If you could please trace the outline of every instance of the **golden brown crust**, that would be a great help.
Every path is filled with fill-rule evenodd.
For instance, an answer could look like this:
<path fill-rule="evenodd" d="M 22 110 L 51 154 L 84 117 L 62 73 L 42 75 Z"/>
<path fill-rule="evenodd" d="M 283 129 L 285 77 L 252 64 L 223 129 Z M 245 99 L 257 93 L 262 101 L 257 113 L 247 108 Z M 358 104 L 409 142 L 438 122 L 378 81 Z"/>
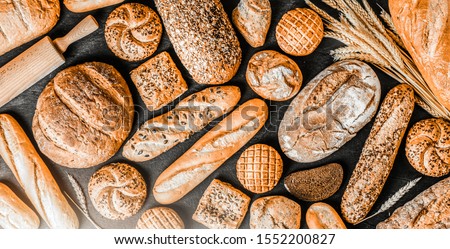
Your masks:
<path fill-rule="evenodd" d="M 236 164 L 236 171 L 237 177 L 241 184 L 248 190 L 254 193 L 264 193 L 273 189 L 278 183 L 283 171 L 283 162 L 278 152 L 271 146 L 263 144 L 255 144 L 246 149 L 241 155 Z"/>
<path fill-rule="evenodd" d="M 192 0 L 188 1 L 180 0 L 154 0 L 163 21 L 166 31 L 180 60 L 192 76 L 195 81 L 201 84 L 222 84 L 229 81 L 236 73 L 240 65 L 242 57 L 242 53 L 238 39 L 225 11 L 220 0 Z"/>
<path fill-rule="evenodd" d="M 450 173 L 450 123 L 442 119 L 434 119 L 428 119 L 417 122 L 409 131 L 406 142 L 406 155 L 409 162 L 416 170 L 425 175 L 435 177 L 440 177 Z"/>
<path fill-rule="evenodd" d="M 318 14 L 312 10 L 307 8 L 296 8 L 296 9 L 288 11 L 282 18 L 277 25 L 276 30 L 276 39 L 278 44 L 283 51 L 291 55 L 298 56 L 305 56 L 310 54 L 318 47 L 324 36 L 324 29 L 322 20 Z"/>
<path fill-rule="evenodd" d="M 259 47 L 264 45 L 265 40 L 270 27 L 272 12 L 271 6 L 269 0 L 241 0 L 236 8 L 232 11 L 232 20 L 234 24 L 239 31 L 248 43 L 253 47 Z"/>
<path fill-rule="evenodd" d="M 347 229 L 344 223 L 338 214 L 334 209 L 334 208 L 325 203 L 319 202 L 311 205 L 308 209 L 306 213 L 306 217 L 305 217 L 307 225 L 309 229 Z"/>
<path fill-rule="evenodd" d="M 400 84 L 389 91 L 383 102 L 377 115 L 368 138 L 365 143 L 360 157 L 342 197 L 341 208 L 342 214 L 344 219 L 353 224 L 357 223 L 363 219 L 368 214 L 379 195 L 387 179 L 392 168 L 401 142 L 407 127 L 414 108 L 414 92 L 412 88 L 405 84 Z"/>
<path fill-rule="evenodd" d="M 246 79 L 248 84 L 257 94 L 266 99 L 276 101 L 285 101 L 295 96 L 300 90 L 303 80 L 302 73 L 296 62 L 284 55 L 272 50 L 264 50 L 266 51 L 261 51 L 253 55 L 249 62 L 246 73 Z"/>
<path fill-rule="evenodd" d="M 269 196 L 265 197 L 262 197 L 254 201 L 251 206 L 250 211 L 250 229 L 299 229 L 301 224 L 301 206 L 294 201 L 282 196 Z"/>
<path fill-rule="evenodd" d="M 125 0 L 64 0 L 64 5 L 71 11 L 77 13 L 86 12 L 105 7 L 123 2 Z"/>
<path fill-rule="evenodd" d="M 88 187 L 89 196 L 96 210 L 103 216 L 109 219 L 116 220 L 123 220 L 136 214 L 141 208 L 147 196 L 147 190 L 145 181 L 140 173 L 133 167 L 124 163 L 114 163 L 103 167 L 97 171 L 91 176 Z"/>
<path fill-rule="evenodd" d="M 56 0 L 13 0 L 9 1 L 3 1 L 0 5 L 0 45 L 0 56 L 9 51 L 50 31 L 56 24 L 59 19 L 60 13 L 60 3 Z"/>
<path fill-rule="evenodd" d="M 70 67 L 58 73 L 42 92 L 39 98 L 33 120 L 33 133 L 38 145 L 42 152 L 55 162 L 66 167 L 83 168 L 94 166 L 107 160 L 116 153 L 130 132 L 133 120 L 134 108 L 128 86 L 118 71 L 111 66 L 103 63 L 93 62 Z"/>
<path fill-rule="evenodd" d="M 192 217 L 193 220 L 202 224 L 211 229 L 238 229 L 240 226 L 247 212 L 251 199 L 245 194 L 228 183 L 215 179 L 214 179 L 205 191 L 200 200 L 196 210 Z"/>
<path fill-rule="evenodd" d="M 136 228 L 139 229 L 184 229 L 184 223 L 176 211 L 170 208 L 166 207 L 155 207 L 145 211 L 138 221 Z"/>
<path fill-rule="evenodd" d="M 139 3 L 126 3 L 115 9 L 108 17 L 105 27 L 105 37 L 107 45 L 114 54 L 123 60 L 132 61 L 139 61 L 148 58 L 156 51 L 162 36 L 162 26 L 161 21 L 157 13 L 147 6 Z"/>
<path fill-rule="evenodd" d="M 180 72 L 168 52 L 162 52 L 141 65 L 130 73 L 131 78 L 139 92 L 140 95 L 147 107 L 151 112 L 159 109 L 175 100 L 178 97 L 188 90 L 188 87 Z"/>

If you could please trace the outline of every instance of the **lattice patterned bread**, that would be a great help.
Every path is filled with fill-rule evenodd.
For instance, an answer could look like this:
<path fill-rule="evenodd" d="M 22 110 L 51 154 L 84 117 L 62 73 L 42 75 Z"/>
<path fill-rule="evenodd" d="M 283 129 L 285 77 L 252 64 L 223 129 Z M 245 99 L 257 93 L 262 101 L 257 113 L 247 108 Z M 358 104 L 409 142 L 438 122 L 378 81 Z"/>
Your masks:
<path fill-rule="evenodd" d="M 154 207 L 144 212 L 138 221 L 136 228 L 139 229 L 184 229 L 184 223 L 176 211 L 170 208 L 166 207 Z"/>
<path fill-rule="evenodd" d="M 273 147 L 263 144 L 256 144 L 244 150 L 236 165 L 236 170 L 238 179 L 245 188 L 255 193 L 264 193 L 273 189 L 277 184 L 282 175 L 283 167 L 283 162 L 278 152 Z"/>
<path fill-rule="evenodd" d="M 298 56 L 305 56 L 311 54 L 318 46 L 322 40 L 324 35 L 324 30 L 322 21 L 319 15 L 310 9 L 304 8 L 297 8 L 284 14 L 276 28 L 276 39 L 278 44 L 283 51 L 291 55 Z"/>

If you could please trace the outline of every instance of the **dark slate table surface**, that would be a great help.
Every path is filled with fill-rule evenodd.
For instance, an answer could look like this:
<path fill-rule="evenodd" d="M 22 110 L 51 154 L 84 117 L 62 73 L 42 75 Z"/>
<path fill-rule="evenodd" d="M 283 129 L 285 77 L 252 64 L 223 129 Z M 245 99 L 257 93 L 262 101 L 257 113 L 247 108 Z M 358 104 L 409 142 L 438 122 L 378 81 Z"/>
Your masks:
<path fill-rule="evenodd" d="M 302 228 L 307 228 L 305 220 L 305 212 L 312 203 L 298 200 L 287 192 L 282 181 L 270 192 L 263 194 L 254 194 L 244 189 L 236 179 L 235 165 L 241 153 L 249 146 L 256 143 L 267 143 L 279 151 L 284 162 L 284 169 L 282 179 L 288 174 L 299 170 L 311 168 L 334 162 L 340 163 L 344 169 L 344 181 L 338 192 L 324 201 L 340 212 L 340 201 L 345 187 L 358 160 L 362 148 L 371 128 L 373 120 L 367 125 L 350 141 L 339 150 L 325 159 L 312 163 L 298 163 L 287 158 L 281 151 L 277 138 L 277 128 L 291 100 L 282 102 L 274 102 L 266 101 L 270 109 L 270 117 L 264 128 L 247 144 L 191 192 L 180 200 L 168 206 L 177 211 L 182 217 L 187 228 L 206 228 L 191 219 L 203 192 L 212 180 L 216 178 L 231 183 L 255 200 L 261 196 L 276 195 L 283 195 L 297 201 L 302 207 Z M 57 73 L 67 67 L 90 61 L 98 61 L 111 64 L 124 76 L 132 92 L 135 105 L 135 118 L 131 136 L 144 121 L 170 110 L 179 100 L 157 112 L 148 112 L 129 76 L 129 72 L 145 61 L 131 63 L 118 58 L 107 48 L 104 37 L 104 25 L 109 13 L 117 6 L 109 7 L 85 13 L 74 14 L 67 10 L 61 0 L 61 14 L 59 22 L 48 35 L 54 39 L 65 34 L 88 14 L 92 14 L 100 24 L 100 28 L 90 36 L 70 46 L 65 55 L 66 63 L 0 109 L 0 113 L 8 113 L 16 118 L 32 139 L 31 125 L 37 100 L 44 87 Z M 88 208 L 93 219 L 103 228 L 134 228 L 140 216 L 145 210 L 158 205 L 151 193 L 155 181 L 160 173 L 181 155 L 212 127 L 216 121 L 205 129 L 197 133 L 190 139 L 178 145 L 169 151 L 154 159 L 143 163 L 130 162 L 121 156 L 121 150 L 106 163 L 87 169 L 70 169 L 58 165 L 42 155 L 45 161 L 62 189 L 75 198 L 75 194 L 67 178 L 67 173 L 74 175 L 81 185 L 87 196 L 87 187 L 90 176 L 102 166 L 112 162 L 126 162 L 137 168 L 146 180 L 149 194 L 139 213 L 123 221 L 113 221 L 100 216 L 88 199 Z M 243 53 L 242 63 L 237 74 L 227 85 L 235 85 L 240 87 L 242 94 L 239 104 L 259 96 L 250 89 L 245 80 L 245 72 L 248 61 L 254 53 L 261 50 L 270 49 L 282 52 L 276 43 L 275 34 L 276 25 L 284 13 L 297 7 L 307 7 L 303 0 L 271 0 L 273 13 L 271 26 L 264 46 L 259 48 L 251 48 L 239 33 L 238 35 Z M 381 194 L 372 211 L 376 210 L 403 185 L 421 175 L 411 167 L 406 158 L 403 140 L 392 171 Z M 304 79 L 303 86 L 322 70 L 334 62 L 328 52 L 343 45 L 337 41 L 326 37 L 314 53 L 305 57 L 289 57 L 296 61 L 302 71 Z M 377 223 L 387 218 L 389 214 L 427 188 L 442 178 L 425 177 L 390 210 L 355 226 L 347 224 L 349 228 L 375 228 Z M 165 32 L 156 54 L 165 50 L 171 54 L 189 85 L 189 89 L 182 98 L 209 86 L 195 83 L 180 62 Z M 30 204 L 5 162 L 0 159 L 0 180 L 12 188 L 26 203 Z M 399 83 L 373 67 L 380 79 L 383 99 L 389 90 Z M 0 57 L 0 67 L 36 42 L 38 38 Z M 420 120 L 432 117 L 416 105 L 409 127 Z M 240 0 L 221 1 L 229 17 Z M 93 228 L 86 218 L 77 210 L 81 228 Z M 379 12 L 378 4 L 387 10 L 387 0 L 376 0 L 370 5 Z M 133 1 L 145 4 L 156 10 L 154 1 L 146 0 Z M 248 213 L 240 228 L 249 228 L 249 217 Z M 41 228 L 47 228 L 46 224 L 42 221 Z"/>

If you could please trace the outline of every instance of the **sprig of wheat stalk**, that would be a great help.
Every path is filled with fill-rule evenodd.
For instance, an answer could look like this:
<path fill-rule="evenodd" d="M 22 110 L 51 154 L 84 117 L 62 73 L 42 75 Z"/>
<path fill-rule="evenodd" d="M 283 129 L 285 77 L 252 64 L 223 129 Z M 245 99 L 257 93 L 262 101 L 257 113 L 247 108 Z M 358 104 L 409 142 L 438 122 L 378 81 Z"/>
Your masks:
<path fill-rule="evenodd" d="M 367 0 L 362 0 L 362 5 L 356 0 L 323 0 L 321 1 L 339 12 L 339 19 L 335 18 L 309 0 L 306 0 L 307 5 L 314 10 L 321 16 L 325 23 L 326 28 L 325 37 L 332 38 L 338 40 L 347 46 L 330 51 L 335 60 L 342 60 L 353 59 L 365 61 L 372 64 L 399 82 L 408 84 L 414 89 L 417 95 L 417 104 L 432 115 L 436 117 L 441 117 L 450 120 L 450 112 L 439 102 L 434 94 L 426 83 L 412 59 L 406 51 L 401 39 L 395 30 L 391 17 L 386 11 L 382 10 L 379 18 L 375 12 L 370 6 Z"/>

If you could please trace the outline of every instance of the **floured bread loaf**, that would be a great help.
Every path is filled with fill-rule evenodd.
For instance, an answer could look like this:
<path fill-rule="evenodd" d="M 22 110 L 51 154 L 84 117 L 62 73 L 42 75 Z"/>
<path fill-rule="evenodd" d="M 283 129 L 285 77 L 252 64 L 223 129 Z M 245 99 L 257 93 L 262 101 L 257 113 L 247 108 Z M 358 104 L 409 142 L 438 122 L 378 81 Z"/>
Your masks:
<path fill-rule="evenodd" d="M 123 2 L 125 0 L 64 0 L 64 3 L 67 8 L 71 11 L 76 13 L 85 12 L 105 7 Z"/>

